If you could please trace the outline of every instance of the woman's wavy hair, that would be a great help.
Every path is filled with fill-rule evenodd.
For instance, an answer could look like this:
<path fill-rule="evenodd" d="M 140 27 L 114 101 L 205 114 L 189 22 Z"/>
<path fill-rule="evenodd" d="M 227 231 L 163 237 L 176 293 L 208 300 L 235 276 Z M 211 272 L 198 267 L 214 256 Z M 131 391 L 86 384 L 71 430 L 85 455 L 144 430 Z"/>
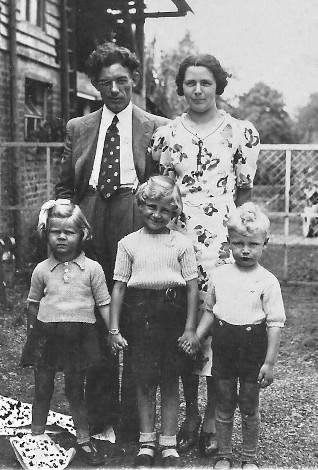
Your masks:
<path fill-rule="evenodd" d="M 86 70 L 87 74 L 91 80 L 97 81 L 99 77 L 101 71 L 103 67 L 108 67 L 114 64 L 120 64 L 127 69 L 128 69 L 131 75 L 140 68 L 140 62 L 135 54 L 128 49 L 111 42 L 107 42 L 100 45 L 91 53 L 86 62 Z"/>
<path fill-rule="evenodd" d="M 195 66 L 200 66 L 205 67 L 212 73 L 214 78 L 216 82 L 216 95 L 221 95 L 228 83 L 228 79 L 232 76 L 223 69 L 219 61 L 213 56 L 209 54 L 199 54 L 197 55 L 190 55 L 180 64 L 177 76 L 176 75 L 177 94 L 180 96 L 184 96 L 183 85 L 184 80 L 186 71 L 188 67 Z"/>
<path fill-rule="evenodd" d="M 47 217 L 46 222 L 39 223 L 37 230 L 39 236 L 41 241 L 46 242 L 48 238 L 48 234 L 50 229 L 51 224 L 53 219 L 66 219 L 70 222 L 74 224 L 75 229 L 79 231 L 81 235 L 81 243 L 85 242 L 92 238 L 92 231 L 91 227 L 83 213 L 80 208 L 76 205 L 72 203 L 66 204 L 64 203 L 60 205 L 57 201 L 52 208 L 47 209 Z"/>
<path fill-rule="evenodd" d="M 136 196 L 138 206 L 146 204 L 146 199 L 170 199 L 173 210 L 173 217 L 179 216 L 182 212 L 183 209 L 182 198 L 179 188 L 177 184 L 172 178 L 166 176 L 158 175 L 149 178 L 147 182 L 143 183 L 138 189 Z"/>

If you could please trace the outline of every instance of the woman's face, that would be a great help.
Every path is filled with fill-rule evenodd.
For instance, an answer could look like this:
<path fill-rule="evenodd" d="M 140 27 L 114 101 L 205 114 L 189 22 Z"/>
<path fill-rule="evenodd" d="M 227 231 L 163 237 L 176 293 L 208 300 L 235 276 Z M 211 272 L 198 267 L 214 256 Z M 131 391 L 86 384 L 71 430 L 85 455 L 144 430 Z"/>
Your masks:
<path fill-rule="evenodd" d="M 183 90 L 185 98 L 193 112 L 204 113 L 216 105 L 216 83 L 212 72 L 204 66 L 191 66 L 186 69 L 183 85 Z"/>

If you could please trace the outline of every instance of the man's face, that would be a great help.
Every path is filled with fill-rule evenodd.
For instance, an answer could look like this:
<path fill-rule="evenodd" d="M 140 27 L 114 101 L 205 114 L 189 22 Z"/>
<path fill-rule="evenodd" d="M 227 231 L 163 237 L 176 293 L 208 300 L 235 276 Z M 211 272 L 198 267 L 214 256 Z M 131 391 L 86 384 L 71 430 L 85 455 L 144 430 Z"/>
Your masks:
<path fill-rule="evenodd" d="M 129 70 L 118 63 L 112 65 L 107 67 L 103 67 L 100 73 L 97 81 L 92 81 L 93 84 L 100 93 L 105 106 L 114 113 L 117 114 L 127 107 L 131 99 L 133 86 L 137 84 L 138 73 L 131 74 Z"/>

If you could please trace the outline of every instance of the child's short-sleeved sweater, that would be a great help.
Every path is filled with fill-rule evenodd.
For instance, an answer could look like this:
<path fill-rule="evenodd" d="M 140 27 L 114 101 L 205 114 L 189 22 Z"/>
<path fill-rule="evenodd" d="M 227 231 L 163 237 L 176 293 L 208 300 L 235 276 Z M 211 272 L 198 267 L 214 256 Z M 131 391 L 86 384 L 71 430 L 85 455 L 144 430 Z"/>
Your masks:
<path fill-rule="evenodd" d="M 235 263 L 233 264 L 227 264 L 217 267 L 211 274 L 206 303 L 206 310 L 212 312 L 220 319 L 233 325 L 258 324 L 265 320 L 268 327 L 283 327 L 286 319 L 282 296 L 280 286 L 276 277 L 270 272 L 258 264 L 254 269 L 242 269 Z"/>
<path fill-rule="evenodd" d="M 28 297 L 28 302 L 39 302 L 38 320 L 45 322 L 74 322 L 95 323 L 94 307 L 106 305 L 110 303 L 110 297 L 107 286 L 104 273 L 100 264 L 86 257 L 83 252 L 75 259 L 68 262 L 60 262 L 52 255 L 47 259 L 38 264 L 32 274 L 30 291 Z"/>
<path fill-rule="evenodd" d="M 143 228 L 126 236 L 119 241 L 114 273 L 114 280 L 127 283 L 128 287 L 159 290 L 177 286 L 182 286 L 186 285 L 186 281 L 197 278 L 197 267 L 193 245 L 191 241 L 183 235 L 173 230 L 166 234 L 151 234 L 146 232 Z"/>

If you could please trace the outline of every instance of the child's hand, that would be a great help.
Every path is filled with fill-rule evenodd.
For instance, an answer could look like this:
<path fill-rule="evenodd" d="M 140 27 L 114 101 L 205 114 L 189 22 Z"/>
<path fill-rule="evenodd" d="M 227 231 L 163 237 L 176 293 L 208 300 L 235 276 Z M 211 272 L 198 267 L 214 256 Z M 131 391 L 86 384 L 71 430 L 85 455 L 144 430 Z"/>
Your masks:
<path fill-rule="evenodd" d="M 258 383 L 262 389 L 272 384 L 273 380 L 274 373 L 273 369 L 273 365 L 271 365 L 264 363 L 266 364 L 263 364 L 260 370 L 258 377 Z"/>
<path fill-rule="evenodd" d="M 186 330 L 183 334 L 178 340 L 178 346 L 186 353 L 190 355 L 194 355 L 197 352 L 200 347 L 200 343 L 198 338 L 195 332 Z"/>
<path fill-rule="evenodd" d="M 119 333 L 115 335 L 109 335 L 108 340 L 108 344 L 111 349 L 112 354 L 116 354 L 121 350 L 126 349 L 124 348 L 128 347 L 128 343 L 126 339 Z"/>

